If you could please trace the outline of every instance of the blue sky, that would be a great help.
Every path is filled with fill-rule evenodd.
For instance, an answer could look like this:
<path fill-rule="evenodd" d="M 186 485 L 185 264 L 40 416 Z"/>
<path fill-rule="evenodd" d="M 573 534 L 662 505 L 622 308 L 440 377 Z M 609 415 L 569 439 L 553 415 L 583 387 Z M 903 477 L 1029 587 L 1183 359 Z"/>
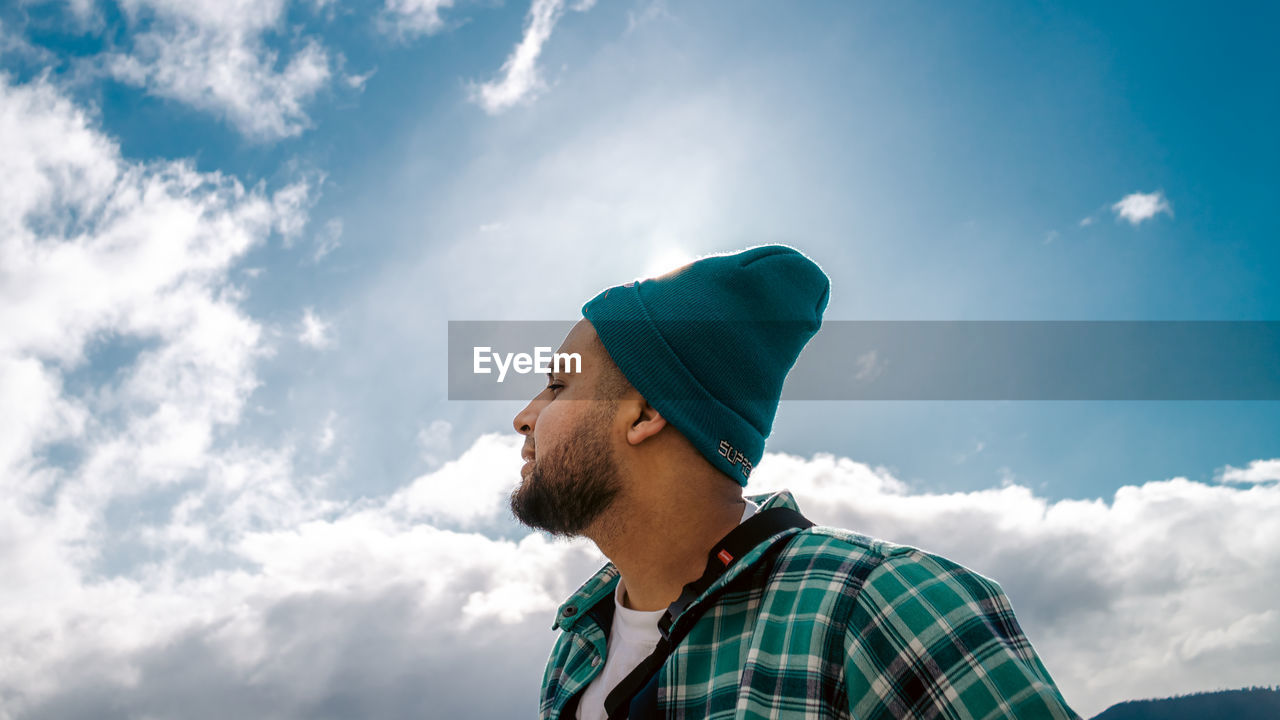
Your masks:
<path fill-rule="evenodd" d="M 299 622 L 298 608 L 359 622 L 384 605 L 419 619 L 443 617 L 460 597 L 522 638 L 511 672 L 524 677 L 483 716 L 510 717 L 531 700 L 550 641 L 542 619 L 599 564 L 593 546 L 543 544 L 503 515 L 501 488 L 518 477 L 512 402 L 448 402 L 444 337 L 448 320 L 572 320 L 599 289 L 710 253 L 774 241 L 800 247 L 832 277 L 828 320 L 1278 320 L 1276 181 L 1276 8 L 1025 3 L 981 8 L 944 3 L 502 2 L 283 0 L 256 3 L 26 0 L 0 7 L 0 111 L 4 116 L 0 281 L 7 303 L 0 383 L 20 407 L 1 458 L 10 487 L 11 567 L 57 567 L 56 582 L 34 573 L 22 598 L 69 598 L 33 627 L 57 634 L 82 613 L 103 627 L 132 602 L 197 608 L 155 627 L 57 646 L 0 681 L 0 717 L 70 716 L 97 701 L 163 714 L 189 690 L 147 696 L 178 636 L 233 689 L 253 666 L 278 693 L 244 694 L 246 711 L 303 717 L 343 706 L 396 717 L 413 703 L 379 705 L 359 682 L 335 699 L 300 681 L 305 658 L 247 649 Z M 1129 564 L 1157 563 L 1138 539 L 1169 533 L 1243 532 L 1219 571 L 1198 555 L 1159 559 L 1180 579 L 1157 600 L 1205 610 L 1147 628 L 1128 615 L 1155 602 L 1116 565 L 1098 578 L 1092 620 L 1151 643 L 1149 670 L 1118 680 L 1092 677 L 1090 664 L 1140 661 L 1072 638 L 1064 615 L 1040 600 L 1025 554 L 959 557 L 1004 583 L 1064 690 L 1091 712 L 1125 698 L 1267 682 L 1280 666 L 1280 618 L 1260 600 L 1280 575 L 1274 519 L 1254 517 L 1280 496 L 1280 404 L 1273 402 L 1062 402 L 784 402 L 760 468 L 803 460 L 780 484 L 813 489 L 814 514 L 893 539 L 963 550 L 985 532 L 1010 532 L 1037 511 L 1044 521 L 1010 539 L 1052 553 L 1071 532 L 1091 533 L 1077 547 L 1125 547 Z M 354 593 L 360 571 L 306 555 L 346 540 L 375 554 L 385 593 Z M 20 682 L 105 655 L 148 680 L 135 691 L 111 673 L 53 685 Z M 475 542 L 492 563 L 458 567 L 454 586 L 406 557 Z M 366 650 L 436 668 L 392 631 Z M 820 485 L 825 453 L 851 464 L 843 490 Z M 878 516 L 838 499 L 856 491 L 887 499 Z M 544 572 L 511 585 L 510 576 L 533 552 Z M 258 597 L 259 617 L 219 599 Z M 504 592 L 541 599 L 502 611 Z M 467 650 L 485 668 L 484 640 Z"/>

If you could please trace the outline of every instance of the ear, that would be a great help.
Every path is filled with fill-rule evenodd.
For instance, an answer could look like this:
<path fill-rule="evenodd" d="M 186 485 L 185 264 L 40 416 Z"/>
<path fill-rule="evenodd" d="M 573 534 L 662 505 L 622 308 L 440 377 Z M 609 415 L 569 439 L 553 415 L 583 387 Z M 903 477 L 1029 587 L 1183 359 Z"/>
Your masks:
<path fill-rule="evenodd" d="M 642 398 L 636 400 L 635 413 L 627 429 L 627 441 L 633 445 L 637 445 L 661 431 L 668 423 L 659 411 Z"/>

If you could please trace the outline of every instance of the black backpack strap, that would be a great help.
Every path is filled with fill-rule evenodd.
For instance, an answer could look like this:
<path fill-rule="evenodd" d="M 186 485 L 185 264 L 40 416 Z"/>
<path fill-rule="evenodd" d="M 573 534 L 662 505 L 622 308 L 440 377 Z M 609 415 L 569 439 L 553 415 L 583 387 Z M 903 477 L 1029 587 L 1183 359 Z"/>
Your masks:
<path fill-rule="evenodd" d="M 672 603 L 659 621 L 659 629 L 662 635 L 654 651 L 647 657 L 610 692 L 605 701 L 608 720 L 640 720 L 656 717 L 659 671 L 674 649 L 728 584 L 694 608 L 688 607 L 723 575 L 737 560 L 774 535 L 792 528 L 807 529 L 815 524 L 798 512 L 784 507 L 776 507 L 761 511 L 744 521 L 711 549 L 704 574 L 698 579 L 686 585 L 678 599 Z M 792 536 L 775 541 L 765 552 L 758 562 L 772 564 L 774 557 Z"/>

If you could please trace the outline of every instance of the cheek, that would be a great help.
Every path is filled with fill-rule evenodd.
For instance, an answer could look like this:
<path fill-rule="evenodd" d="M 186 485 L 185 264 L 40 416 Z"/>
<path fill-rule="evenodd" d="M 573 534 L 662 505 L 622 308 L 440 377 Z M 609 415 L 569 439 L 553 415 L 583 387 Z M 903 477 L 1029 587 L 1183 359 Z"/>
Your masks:
<path fill-rule="evenodd" d="M 534 430 L 534 436 L 535 452 L 541 454 L 544 441 L 548 450 L 560 438 L 564 437 L 567 431 L 572 425 L 573 418 L 567 411 L 568 407 L 564 404 L 551 403 L 539 415 Z"/>

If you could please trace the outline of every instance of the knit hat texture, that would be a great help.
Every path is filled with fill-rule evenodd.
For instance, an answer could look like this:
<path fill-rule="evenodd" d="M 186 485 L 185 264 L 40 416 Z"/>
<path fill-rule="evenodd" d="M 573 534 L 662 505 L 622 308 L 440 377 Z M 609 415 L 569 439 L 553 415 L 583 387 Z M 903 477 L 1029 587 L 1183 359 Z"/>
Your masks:
<path fill-rule="evenodd" d="M 638 280 L 606 289 L 582 306 L 583 315 L 594 327 L 608 353 L 630 384 L 701 452 L 716 467 L 743 486 L 763 454 L 765 439 L 771 431 L 784 380 L 806 343 L 819 329 L 829 297 L 830 280 L 817 264 L 792 247 L 766 244 L 735 253 L 704 257 L 658 277 Z"/>

